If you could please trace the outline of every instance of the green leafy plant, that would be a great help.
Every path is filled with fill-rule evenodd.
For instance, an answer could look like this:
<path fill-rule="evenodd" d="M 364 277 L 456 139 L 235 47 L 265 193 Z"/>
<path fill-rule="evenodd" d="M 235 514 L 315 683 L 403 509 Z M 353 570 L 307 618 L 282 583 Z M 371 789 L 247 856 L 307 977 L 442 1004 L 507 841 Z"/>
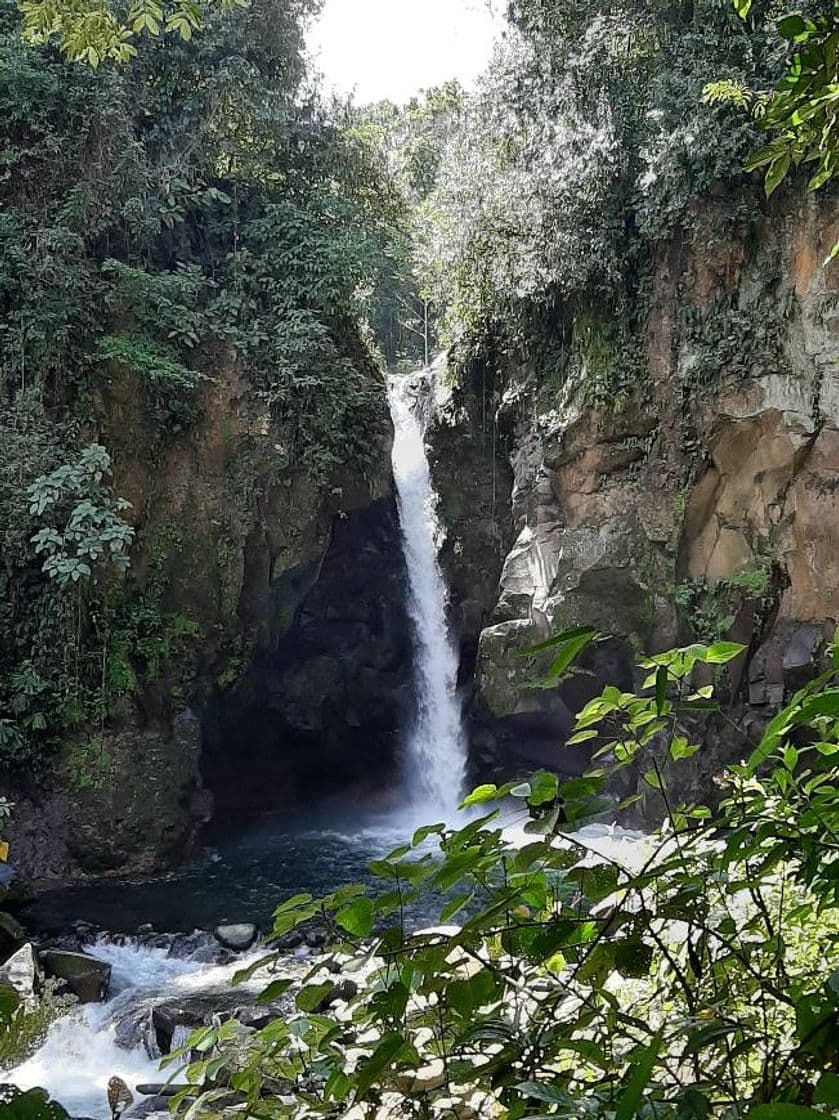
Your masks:
<path fill-rule="evenodd" d="M 830 12 L 801 10 L 788 13 L 777 21 L 777 32 L 787 47 L 787 69 L 782 78 L 773 88 L 754 91 L 738 81 L 724 79 L 707 85 L 703 96 L 707 103 L 730 103 L 753 114 L 764 132 L 770 135 L 769 143 L 751 155 L 746 165 L 747 170 L 763 169 L 766 196 L 771 196 L 793 169 L 809 165 L 808 191 L 816 191 L 834 179 L 839 169 L 839 149 L 834 134 L 839 73 L 836 48 L 839 23 L 835 6 L 829 4 Z M 764 17 L 761 10 L 754 14 L 751 0 L 733 0 L 741 19 Z"/>
<path fill-rule="evenodd" d="M 69 786 L 78 792 L 103 790 L 112 779 L 113 761 L 106 747 L 100 740 L 92 739 L 82 742 L 68 743 L 63 750 L 63 760 L 65 771 L 69 776 Z"/>
<path fill-rule="evenodd" d="M 36 480 L 29 486 L 30 513 L 39 519 L 53 521 L 31 537 L 37 553 L 44 554 L 43 571 L 63 588 L 92 576 L 94 566 L 108 564 L 122 572 L 128 567 L 128 551 L 135 531 L 120 515 L 130 508 L 130 503 L 109 493 L 106 480 L 111 468 L 110 456 L 102 445 L 92 444 L 83 450 L 75 462 L 67 464 Z"/>
<path fill-rule="evenodd" d="M 124 64 L 137 55 L 136 40 L 144 36 L 155 38 L 163 34 L 174 34 L 187 41 L 203 25 L 204 7 L 193 0 L 177 0 L 165 5 L 154 0 L 137 0 L 126 10 L 109 3 L 95 0 L 21 0 L 20 7 L 24 20 L 24 37 L 32 44 L 43 44 L 55 37 L 68 60 L 84 62 L 95 70 L 105 59 Z M 247 0 L 219 0 L 221 8 L 247 5 Z"/>
<path fill-rule="evenodd" d="M 738 612 L 746 602 L 752 602 L 761 613 L 769 605 L 772 571 L 770 562 L 766 559 L 764 563 L 709 584 L 704 579 L 682 581 L 675 590 L 674 599 L 678 606 L 684 609 L 693 631 L 699 640 L 713 642 L 725 637 L 734 625 Z"/>
<path fill-rule="evenodd" d="M 726 718 L 713 702 L 711 687 L 692 684 L 698 667 L 723 667 L 742 653 L 742 646 L 722 642 L 678 649 L 641 661 L 645 684 L 637 695 L 609 687 L 580 711 L 570 743 L 591 743 L 595 767 L 586 777 L 564 781 L 545 770 L 522 782 L 479 787 L 463 802 L 474 814 L 458 828 L 433 823 L 371 868 L 381 890 L 351 885 L 319 901 L 305 894 L 286 900 L 276 910 L 272 937 L 278 942 L 299 925 L 319 920 L 331 933 L 332 964 L 360 977 L 359 994 L 335 1006 L 334 979 L 319 960 L 295 992 L 296 1013 L 256 1031 L 233 1021 L 197 1032 L 170 1063 L 189 1062 L 190 1115 L 232 1115 L 244 1110 L 272 1117 L 371 1116 L 385 1109 L 404 1116 L 559 1117 L 790 1117 L 817 1120 L 839 1108 L 834 1050 L 839 1024 L 839 793 L 831 777 L 839 750 L 839 649 L 833 648 L 834 666 L 793 697 L 752 746 L 743 738 L 745 762 L 723 776 L 724 800 L 718 809 L 671 803 L 666 773 L 701 750 L 703 721 Z M 581 826 L 608 808 L 609 779 L 631 768 L 661 800 L 665 823 L 633 860 L 602 844 Z M 598 635 L 580 629 L 551 639 L 540 651 L 553 651 L 555 680 Z M 293 987 L 279 950 L 239 974 L 242 980 L 263 966 L 276 971 L 262 998 L 268 1003 Z M 440 926 L 416 930 L 409 917 L 411 906 L 441 893 Z M 520 842 L 510 843 L 505 827 L 523 825 Z"/>

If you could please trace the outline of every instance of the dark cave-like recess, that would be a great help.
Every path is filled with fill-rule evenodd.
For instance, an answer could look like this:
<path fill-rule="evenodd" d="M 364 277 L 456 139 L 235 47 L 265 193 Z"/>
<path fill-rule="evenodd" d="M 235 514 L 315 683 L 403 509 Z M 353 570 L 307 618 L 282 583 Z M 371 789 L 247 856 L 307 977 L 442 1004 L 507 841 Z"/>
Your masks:
<path fill-rule="evenodd" d="M 388 498 L 335 521 L 327 552 L 319 571 L 309 573 L 310 586 L 284 635 L 267 640 L 255 653 L 245 677 L 232 691 L 217 690 L 204 712 L 202 764 L 203 780 L 214 796 L 216 821 L 280 809 L 291 810 L 339 798 L 342 808 L 385 805 L 399 783 L 401 734 L 411 701 L 412 658 L 409 622 L 406 611 L 406 577 L 395 502 Z"/>

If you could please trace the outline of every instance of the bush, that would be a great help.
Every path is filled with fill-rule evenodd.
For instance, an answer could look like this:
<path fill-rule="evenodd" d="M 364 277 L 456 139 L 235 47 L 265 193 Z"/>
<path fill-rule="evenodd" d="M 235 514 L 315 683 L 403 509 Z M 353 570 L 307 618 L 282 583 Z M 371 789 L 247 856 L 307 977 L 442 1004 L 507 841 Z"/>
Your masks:
<path fill-rule="evenodd" d="M 282 904 L 275 913 L 273 939 L 316 917 L 330 926 L 340 963 L 363 978 L 360 993 L 342 1010 L 324 1011 L 334 980 L 319 961 L 295 996 L 298 1014 L 256 1032 L 233 1022 L 198 1032 L 172 1061 L 200 1052 L 188 1071 L 193 1116 L 246 1108 L 270 1117 L 407 1116 L 677 1118 L 746 1115 L 758 1120 L 814 1119 L 839 1107 L 836 1049 L 839 1011 L 839 793 L 831 778 L 839 752 L 839 648 L 833 646 L 833 667 L 802 691 L 769 723 L 758 745 L 743 744 L 749 759 L 722 777 L 725 799 L 717 810 L 672 804 L 667 791 L 667 771 L 699 751 L 704 721 L 725 718 L 712 701 L 710 687 L 691 683 L 740 656 L 742 646 L 690 646 L 641 662 L 647 678 L 640 696 L 608 688 L 580 712 L 572 742 L 592 742 L 598 767 L 584 778 L 563 782 L 544 771 L 517 785 L 480 787 L 465 802 L 466 807 L 489 806 L 491 810 L 455 829 L 440 824 L 420 829 L 411 842 L 370 866 L 383 890 L 373 896 L 362 886 L 349 886 L 320 901 L 301 895 Z M 603 810 L 606 778 L 629 766 L 661 797 L 667 820 L 634 866 L 601 849 L 579 827 Z M 585 630 L 555 639 L 554 680 L 597 635 Z M 437 930 L 413 931 L 407 915 L 415 901 L 445 894 Z M 504 835 L 509 800 L 522 808 L 524 842 L 512 846 Z M 269 1002 L 290 987 L 276 952 L 264 961 L 278 973 L 262 997 Z M 446 926 L 459 913 L 462 926 Z"/>

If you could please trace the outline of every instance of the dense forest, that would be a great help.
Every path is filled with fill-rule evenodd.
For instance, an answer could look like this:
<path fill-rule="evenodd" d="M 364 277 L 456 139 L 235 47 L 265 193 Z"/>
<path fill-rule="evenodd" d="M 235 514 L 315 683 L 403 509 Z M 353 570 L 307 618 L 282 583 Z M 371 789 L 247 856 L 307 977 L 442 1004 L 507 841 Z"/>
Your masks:
<path fill-rule="evenodd" d="M 836 536 L 839 411 L 835 106 L 839 20 L 834 3 L 763 0 L 512 0 L 491 63 L 473 89 L 453 80 L 402 105 L 327 98 L 304 50 L 318 0 L 123 6 L 77 0 L 0 0 L 0 824 L 2 857 L 21 869 L 9 911 L 46 885 L 171 869 L 241 778 L 240 802 L 281 775 L 283 808 L 317 788 L 347 800 L 353 765 L 391 775 L 400 761 L 395 728 L 412 655 L 405 651 L 386 379 L 436 364 L 425 434 L 464 707 L 471 792 L 458 819 L 424 823 L 355 885 L 279 898 L 265 953 L 242 962 L 233 984 L 262 980 L 267 1019 L 228 1016 L 228 1002 L 163 1054 L 175 1114 L 194 1117 L 388 1117 L 816 1120 L 839 1113 L 839 663 Z M 34 1052 L 70 1004 L 52 981 L 30 1000 L 0 968 L 0 1065 L 7 1073 Z M 590 838 L 614 819 L 645 830 L 628 864 Z M 67 1116 L 42 1094 L 8 1092 L 0 1117 Z M 4 956 L 26 938 L 16 918 L 0 912 Z M 417 932 L 417 907 L 440 923 Z"/>

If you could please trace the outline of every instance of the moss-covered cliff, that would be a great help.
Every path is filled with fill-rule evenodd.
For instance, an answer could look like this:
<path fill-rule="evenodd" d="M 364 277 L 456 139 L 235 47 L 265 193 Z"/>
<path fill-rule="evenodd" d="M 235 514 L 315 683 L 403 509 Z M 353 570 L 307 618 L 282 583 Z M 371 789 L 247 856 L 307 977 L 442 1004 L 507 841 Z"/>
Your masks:
<path fill-rule="evenodd" d="M 130 67 L 67 64 L 53 48 L 24 46 L 15 4 L 0 3 L 0 385 L 0 788 L 15 804 L 9 840 L 18 872 L 31 879 L 149 867 L 181 854 L 212 810 L 201 744 L 210 736 L 217 745 L 261 658 L 278 656 L 308 597 L 341 602 L 338 580 L 356 519 L 366 519 L 385 576 L 368 589 L 388 601 L 381 627 L 391 637 L 390 688 L 395 689 L 405 654 L 395 587 L 400 577 L 389 466 L 390 429 L 383 378 L 359 332 L 364 298 L 374 288 L 393 211 L 389 188 L 369 150 L 315 99 L 303 96 L 303 22 L 312 5 L 259 3 L 213 12 L 199 41 L 143 44 Z M 353 691 L 375 662 L 368 636 L 344 639 L 342 681 L 322 668 L 331 651 L 300 651 L 297 689 L 288 679 L 271 711 L 279 723 L 306 690 L 310 710 Z M 370 749 L 392 759 L 393 706 L 377 709 Z M 271 745 L 278 755 L 301 747 L 290 731 Z M 371 712 L 358 702 L 359 738 Z M 280 783 L 262 802 L 289 796 Z"/>

